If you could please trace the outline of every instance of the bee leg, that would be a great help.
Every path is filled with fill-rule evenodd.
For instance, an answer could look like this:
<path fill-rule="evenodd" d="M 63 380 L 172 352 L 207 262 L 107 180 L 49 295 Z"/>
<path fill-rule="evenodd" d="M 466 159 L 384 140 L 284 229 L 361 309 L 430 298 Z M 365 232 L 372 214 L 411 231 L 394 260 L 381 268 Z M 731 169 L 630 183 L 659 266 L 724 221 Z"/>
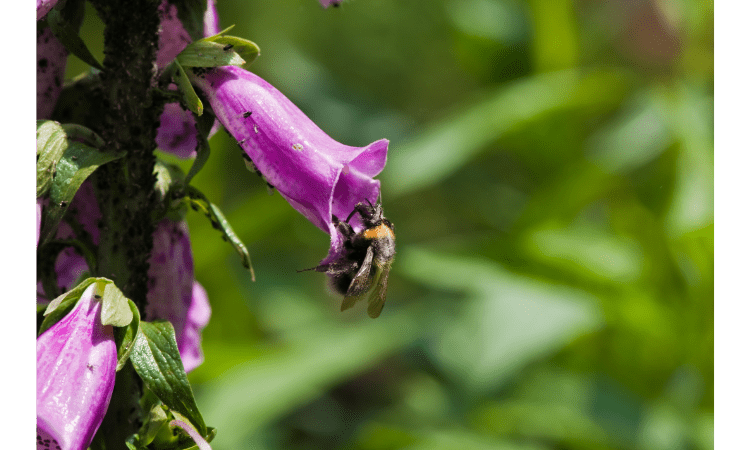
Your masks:
<path fill-rule="evenodd" d="M 356 234 L 348 222 L 342 222 L 333 214 L 332 219 L 333 223 L 336 227 L 339 232 L 343 235 L 346 240 L 348 240 Z"/>

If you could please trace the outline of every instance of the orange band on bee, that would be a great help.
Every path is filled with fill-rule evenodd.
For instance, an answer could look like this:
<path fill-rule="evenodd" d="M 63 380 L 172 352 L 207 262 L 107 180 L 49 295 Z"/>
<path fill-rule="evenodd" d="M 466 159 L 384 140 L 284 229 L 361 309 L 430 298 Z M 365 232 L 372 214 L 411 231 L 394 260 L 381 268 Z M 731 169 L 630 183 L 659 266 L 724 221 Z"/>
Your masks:
<path fill-rule="evenodd" d="M 371 240 L 379 238 L 395 238 L 393 231 L 389 227 L 384 224 L 380 224 L 379 226 L 365 230 L 362 235 L 367 239 Z"/>

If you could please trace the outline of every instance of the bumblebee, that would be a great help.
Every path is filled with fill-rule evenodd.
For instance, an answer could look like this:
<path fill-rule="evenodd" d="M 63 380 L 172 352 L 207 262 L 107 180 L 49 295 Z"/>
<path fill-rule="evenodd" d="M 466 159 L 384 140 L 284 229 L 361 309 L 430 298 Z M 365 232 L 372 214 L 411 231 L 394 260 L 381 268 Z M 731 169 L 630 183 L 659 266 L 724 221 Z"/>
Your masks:
<path fill-rule="evenodd" d="M 310 269 L 330 275 L 332 288 L 344 296 L 340 311 L 350 309 L 357 301 L 368 298 L 368 315 L 372 318 L 378 318 L 384 305 L 389 273 L 395 254 L 395 236 L 393 224 L 383 216 L 383 212 L 381 203 L 373 206 L 368 199 L 367 204 L 359 202 L 343 223 L 334 215 L 332 219 L 337 229 L 345 238 L 343 254 L 335 261 Z M 356 212 L 360 214 L 365 228 L 356 234 L 349 222 Z"/>

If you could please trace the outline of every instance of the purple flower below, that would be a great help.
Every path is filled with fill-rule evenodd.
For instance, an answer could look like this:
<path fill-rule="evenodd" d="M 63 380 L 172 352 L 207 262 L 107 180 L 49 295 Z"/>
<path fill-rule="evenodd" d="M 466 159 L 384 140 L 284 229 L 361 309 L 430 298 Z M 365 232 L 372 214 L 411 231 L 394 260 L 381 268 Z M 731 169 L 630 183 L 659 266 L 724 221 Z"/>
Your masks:
<path fill-rule="evenodd" d="M 296 209 L 315 225 L 331 235 L 331 248 L 324 264 L 334 259 L 342 250 L 343 241 L 332 221 L 332 214 L 343 219 L 349 215 L 357 203 L 367 201 L 377 203 L 381 183 L 372 178 L 381 172 L 386 162 L 388 141 L 383 139 L 362 147 L 352 147 L 337 142 L 320 129 L 298 108 L 278 90 L 256 75 L 238 67 L 227 66 L 211 69 L 199 76 L 193 76 L 193 83 L 202 90 L 220 122 L 235 139 L 265 178 Z M 362 228 L 361 219 L 356 215 L 351 222 L 356 232 Z"/>
<path fill-rule="evenodd" d="M 37 119 L 46 119 L 50 118 L 63 86 L 63 79 L 65 71 L 68 53 L 64 46 L 52 33 L 49 27 L 45 27 L 37 32 Z"/>
<path fill-rule="evenodd" d="M 186 372 L 189 372 L 202 363 L 203 357 L 200 345 L 200 331 L 207 325 L 211 312 L 205 290 L 194 280 L 192 254 L 187 225 L 184 221 L 176 222 L 165 218 L 158 224 L 154 233 L 154 244 L 150 260 L 148 301 L 145 312 L 145 320 L 162 319 L 169 320 L 173 325 L 180 355 Z"/>
<path fill-rule="evenodd" d="M 111 325 L 103 326 L 101 322 L 101 302 L 95 298 L 96 283 L 86 289 L 74 309 L 40 336 L 37 341 L 37 448 L 55 448 L 54 441 L 64 450 L 85 450 L 91 442 L 106 412 L 114 388 L 117 353 Z"/>

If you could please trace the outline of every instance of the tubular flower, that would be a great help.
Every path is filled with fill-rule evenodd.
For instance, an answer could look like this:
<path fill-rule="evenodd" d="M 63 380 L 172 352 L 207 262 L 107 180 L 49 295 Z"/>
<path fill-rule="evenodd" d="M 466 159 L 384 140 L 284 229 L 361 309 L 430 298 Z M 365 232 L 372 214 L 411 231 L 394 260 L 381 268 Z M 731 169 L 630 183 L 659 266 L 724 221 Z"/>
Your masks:
<path fill-rule="evenodd" d="M 147 296 L 148 303 L 145 311 L 147 320 L 158 319 L 168 319 L 173 325 L 180 355 L 186 372 L 191 371 L 203 362 L 203 357 L 200 345 L 200 331 L 207 325 L 211 312 L 205 291 L 193 278 L 193 261 L 187 225 L 184 221 L 177 222 L 169 219 L 164 219 L 155 227 L 153 248 L 149 264 L 149 290 Z"/>
<path fill-rule="evenodd" d="M 103 326 L 101 322 L 101 302 L 95 298 L 96 284 L 92 284 L 84 293 L 72 311 L 37 338 L 37 448 L 60 448 L 64 450 L 84 450 L 89 446 L 104 417 L 114 388 L 117 354 L 112 325 Z"/>
<path fill-rule="evenodd" d="M 331 250 L 323 263 L 333 260 L 342 250 L 343 240 L 333 224 L 332 215 L 344 219 L 351 213 L 358 202 L 369 201 L 376 204 L 379 195 L 380 182 L 372 178 L 381 172 L 386 162 L 388 141 L 383 139 L 362 147 L 352 147 L 337 142 L 320 129 L 298 108 L 278 90 L 256 75 L 237 67 L 227 66 L 207 70 L 203 74 L 194 76 L 193 82 L 205 95 L 219 121 L 236 140 L 257 169 L 265 178 L 296 209 L 315 225 L 331 235 Z M 361 219 L 356 215 L 350 222 L 356 231 L 362 228 Z"/>
<path fill-rule="evenodd" d="M 157 131 L 156 143 L 159 148 L 182 158 L 186 158 L 196 156 L 197 138 L 196 122 L 191 112 L 182 108 L 178 102 L 166 104 L 160 119 L 160 125 Z M 156 63 L 159 70 L 165 69 L 192 40 L 189 34 L 182 24 L 177 15 L 177 7 L 167 0 L 163 0 L 159 8 L 161 27 Z M 204 15 L 204 36 L 211 36 L 219 33 L 218 22 L 218 16 L 214 0 L 207 0 L 207 9 Z"/>
<path fill-rule="evenodd" d="M 37 20 L 44 18 L 49 11 L 57 4 L 58 0 L 37 0 Z"/>
<path fill-rule="evenodd" d="M 51 116 L 58 98 L 62 90 L 68 52 L 61 42 L 53 35 L 49 27 L 37 30 L 37 119 L 46 119 Z"/>

